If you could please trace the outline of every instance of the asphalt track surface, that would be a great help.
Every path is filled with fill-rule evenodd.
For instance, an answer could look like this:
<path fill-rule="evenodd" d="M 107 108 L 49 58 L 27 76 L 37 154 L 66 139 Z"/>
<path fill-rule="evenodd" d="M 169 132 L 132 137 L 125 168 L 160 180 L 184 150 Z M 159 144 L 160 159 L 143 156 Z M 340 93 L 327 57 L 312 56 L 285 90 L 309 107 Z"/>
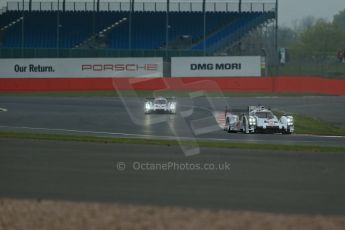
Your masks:
<path fill-rule="evenodd" d="M 345 215 L 345 155 L 341 153 L 303 153 L 217 149 L 208 148 L 201 154 L 186 158 L 178 146 L 159 146 L 65 142 L 1 139 L 0 144 L 0 197 L 108 202 L 218 209 L 245 210 L 281 213 L 293 213 L 331 215 Z M 173 163 L 169 170 L 155 170 L 145 164 L 168 164 Z M 187 170 L 186 164 L 195 169 L 198 164 L 206 169 L 205 164 L 212 164 L 216 167 L 207 166 L 208 170 Z M 118 162 L 122 162 L 126 165 L 124 170 L 117 170 Z M 222 167 L 225 170 L 215 170 L 219 165 L 230 164 L 229 168 Z M 138 162 L 144 166 L 134 166 Z"/>
<path fill-rule="evenodd" d="M 339 127 L 345 128 L 345 97 L 329 96 L 283 97 L 239 97 L 215 98 L 201 97 L 196 94 L 189 97 L 177 98 L 178 104 L 178 110 L 176 115 L 156 114 L 145 115 L 143 111 L 144 99 L 133 97 L 116 98 L 104 97 L 48 97 L 0 96 L 0 107 L 6 109 L 6 112 L 0 112 L 0 131 L 7 131 L 34 132 L 44 133 L 103 136 L 178 139 L 203 140 L 254 143 L 291 144 L 335 146 L 345 146 L 345 137 L 297 135 L 274 135 L 256 134 L 252 135 L 240 134 L 229 134 L 220 128 L 214 116 L 215 111 L 221 113 L 227 105 L 235 110 L 244 109 L 249 105 L 265 105 L 277 110 L 288 112 L 295 112 L 317 118 L 331 123 Z"/>
<path fill-rule="evenodd" d="M 162 146 L 65 142 L 0 139 L 0 197 L 110 202 L 141 204 L 179 206 L 202 208 L 261 211 L 280 213 L 295 213 L 337 215 L 345 215 L 345 155 L 341 153 L 302 153 L 285 152 L 202 148 L 199 154 L 188 157 L 179 146 Z M 260 104 L 269 106 L 274 109 L 310 115 L 332 123 L 340 127 L 345 127 L 343 116 L 345 112 L 345 97 L 290 97 L 234 98 L 197 98 L 195 94 L 192 98 L 178 98 L 178 113 L 174 115 L 143 115 L 143 98 L 69 97 L 0 97 L 0 108 L 6 109 L 0 112 L 0 131 L 12 131 L 106 136 L 181 139 L 200 139 L 242 142 L 345 146 L 343 137 L 323 137 L 299 135 L 259 135 L 229 134 L 221 130 L 213 115 L 213 111 L 223 111 L 226 104 L 236 109 L 252 104 Z M 132 167 L 135 162 L 161 164 L 175 163 L 174 170 L 136 170 Z M 182 170 L 184 164 L 195 165 L 212 164 L 216 167 L 220 165 L 230 164 L 230 170 Z M 119 162 L 124 162 L 126 170 L 118 170 L 117 166 Z"/>

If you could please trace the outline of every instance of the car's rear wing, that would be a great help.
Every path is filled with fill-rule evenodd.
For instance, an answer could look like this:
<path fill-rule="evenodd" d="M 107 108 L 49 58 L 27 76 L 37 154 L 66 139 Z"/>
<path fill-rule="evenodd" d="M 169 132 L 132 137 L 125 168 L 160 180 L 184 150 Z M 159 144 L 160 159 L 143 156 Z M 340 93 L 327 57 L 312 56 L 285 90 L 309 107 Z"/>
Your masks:
<path fill-rule="evenodd" d="M 144 99 L 147 101 L 152 101 L 156 98 L 152 97 L 148 97 Z"/>
<path fill-rule="evenodd" d="M 283 116 L 289 116 L 293 117 L 293 114 L 291 113 L 283 113 L 282 117 Z"/>
<path fill-rule="evenodd" d="M 238 108 L 230 107 L 226 106 L 225 109 L 225 114 L 224 112 L 225 118 L 228 114 L 232 116 L 235 115 L 245 114 L 247 111 L 247 110 L 242 108 Z"/>
<path fill-rule="evenodd" d="M 176 100 L 176 98 L 174 97 L 166 97 L 166 99 L 170 102 L 175 102 Z"/>
<path fill-rule="evenodd" d="M 176 102 L 176 97 L 148 97 L 147 96 L 146 101 L 152 101 L 158 98 L 164 98 L 169 102 Z"/>
<path fill-rule="evenodd" d="M 268 109 L 263 106 L 259 105 L 257 106 L 248 106 L 248 111 L 249 113 L 255 110 L 258 111 L 264 110 Z"/>
<path fill-rule="evenodd" d="M 247 110 L 242 108 L 230 107 L 226 106 L 225 109 L 225 113 L 235 113 L 239 114 L 246 113 L 247 111 Z"/>

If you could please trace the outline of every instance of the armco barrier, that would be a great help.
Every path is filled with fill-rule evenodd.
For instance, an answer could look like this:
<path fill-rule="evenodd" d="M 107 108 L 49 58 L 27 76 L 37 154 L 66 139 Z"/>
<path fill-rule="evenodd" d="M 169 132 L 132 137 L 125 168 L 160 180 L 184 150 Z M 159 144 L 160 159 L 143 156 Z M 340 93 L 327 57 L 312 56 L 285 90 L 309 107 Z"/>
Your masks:
<path fill-rule="evenodd" d="M 324 79 L 317 77 L 266 77 L 268 78 L 258 77 L 229 78 L 223 77 L 190 77 L 188 78 L 0 78 L 0 92 L 52 92 L 75 91 L 93 91 L 132 90 L 182 90 L 186 91 L 195 90 L 215 91 L 220 90 L 226 92 L 250 92 L 273 93 L 310 93 L 340 95 L 345 95 L 345 80 L 333 79 Z"/>

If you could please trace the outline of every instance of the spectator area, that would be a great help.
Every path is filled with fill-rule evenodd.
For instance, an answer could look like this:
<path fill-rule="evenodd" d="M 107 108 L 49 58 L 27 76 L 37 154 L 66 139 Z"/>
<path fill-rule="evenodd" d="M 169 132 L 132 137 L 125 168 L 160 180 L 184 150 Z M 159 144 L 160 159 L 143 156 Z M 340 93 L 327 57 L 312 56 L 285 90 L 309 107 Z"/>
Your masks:
<path fill-rule="evenodd" d="M 205 19 L 202 11 L 195 12 L 181 11 L 169 12 L 167 22 L 167 13 L 163 11 L 137 11 L 131 12 L 127 11 L 61 11 L 9 10 L 0 15 L 0 28 L 2 32 L 2 48 L 75 48 L 82 47 L 120 49 L 161 49 L 166 48 L 166 37 L 168 33 L 168 48 L 173 49 L 201 50 L 205 47 L 210 50 L 218 48 L 226 43 L 234 42 L 250 30 L 274 18 L 274 12 L 227 12 L 223 11 L 205 12 Z M 206 40 L 204 43 L 204 29 L 205 29 Z M 204 27 L 204 18 L 206 23 Z"/>

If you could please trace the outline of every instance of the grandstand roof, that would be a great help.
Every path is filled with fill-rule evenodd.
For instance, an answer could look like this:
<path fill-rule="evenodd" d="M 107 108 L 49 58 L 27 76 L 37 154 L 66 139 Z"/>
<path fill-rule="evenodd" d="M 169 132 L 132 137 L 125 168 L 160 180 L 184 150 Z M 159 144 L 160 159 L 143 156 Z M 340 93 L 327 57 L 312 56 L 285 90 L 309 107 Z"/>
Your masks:
<path fill-rule="evenodd" d="M 271 12 L 275 11 L 276 3 L 275 5 L 276 0 L 242 0 L 241 7 L 241 12 Z M 206 0 L 205 10 L 208 12 L 235 12 L 239 11 L 239 4 L 240 0 Z M 182 12 L 199 12 L 203 10 L 202 4 L 203 0 L 170 0 L 169 11 Z M 134 11 L 150 11 L 161 12 L 167 10 L 167 0 L 134 0 Z M 130 11 L 130 0 L 99 0 L 99 11 Z M 95 11 L 95 6 L 94 2 L 98 2 L 98 0 L 65 0 L 65 11 Z M 59 8 L 58 5 L 58 0 L 33 0 L 31 10 L 42 10 L 46 11 L 62 9 L 63 0 L 59 0 Z M 14 11 L 23 9 L 23 0 L 6 0 L 3 7 L 7 10 Z M 24 10 L 29 10 L 29 4 L 30 0 L 24 0 Z"/>

